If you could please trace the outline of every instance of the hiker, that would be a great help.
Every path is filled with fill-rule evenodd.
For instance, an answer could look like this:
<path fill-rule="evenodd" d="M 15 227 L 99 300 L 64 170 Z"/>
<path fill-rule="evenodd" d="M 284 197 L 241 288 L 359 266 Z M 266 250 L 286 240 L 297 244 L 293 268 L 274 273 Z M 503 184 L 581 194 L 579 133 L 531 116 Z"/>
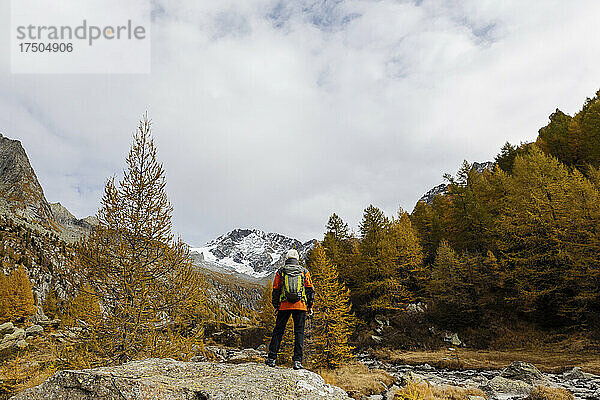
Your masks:
<path fill-rule="evenodd" d="M 277 313 L 275 325 L 269 347 L 268 355 L 265 361 L 266 365 L 274 367 L 287 322 L 291 314 L 294 322 L 294 353 L 293 357 L 294 369 L 302 369 L 303 349 L 305 322 L 307 315 L 312 315 L 312 308 L 314 300 L 314 288 L 312 284 L 309 271 L 300 265 L 298 252 L 294 249 L 290 249 L 286 254 L 284 266 L 277 271 L 273 282 L 272 303 Z"/>

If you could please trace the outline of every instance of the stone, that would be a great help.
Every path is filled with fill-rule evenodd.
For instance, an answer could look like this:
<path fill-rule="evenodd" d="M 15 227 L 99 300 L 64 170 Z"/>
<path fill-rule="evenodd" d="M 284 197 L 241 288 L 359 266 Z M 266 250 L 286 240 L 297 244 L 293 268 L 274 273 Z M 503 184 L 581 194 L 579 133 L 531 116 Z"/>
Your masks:
<path fill-rule="evenodd" d="M 26 336 L 27 337 L 33 336 L 37 336 L 42 334 L 44 330 L 43 327 L 42 327 L 38 325 L 32 325 L 25 330 Z"/>
<path fill-rule="evenodd" d="M 247 348 L 249 349 L 244 349 L 236 352 L 228 358 L 228 362 L 243 362 L 244 360 L 249 361 L 256 361 L 256 359 L 264 359 L 267 355 L 263 352 L 259 351 L 252 348 Z"/>
<path fill-rule="evenodd" d="M 10 342 L 15 342 L 25 338 L 26 336 L 25 330 L 18 328 L 16 328 L 13 333 L 5 335 L 1 342 L 1 343 Z"/>
<path fill-rule="evenodd" d="M 16 328 L 14 326 L 12 322 L 7 322 L 0 325 L 0 336 L 13 333 L 14 332 Z"/>
<path fill-rule="evenodd" d="M 488 382 L 486 387 L 496 393 L 508 394 L 515 395 L 528 395 L 533 388 L 533 386 L 523 381 L 510 379 L 500 376 L 496 376 Z"/>
<path fill-rule="evenodd" d="M 32 316 L 31 320 L 34 324 L 39 325 L 39 324 L 44 322 L 49 321 L 49 319 L 45 314 L 42 307 L 38 305 L 37 307 L 36 305 L 36 313 Z"/>
<path fill-rule="evenodd" d="M 28 343 L 24 340 L 23 339 L 16 342 L 15 345 L 18 348 L 16 349 L 22 350 L 28 347 Z"/>
<path fill-rule="evenodd" d="M 9 356 L 10 355 L 17 351 L 18 349 L 16 345 L 17 342 L 13 341 L 10 341 L 6 342 L 0 343 L 0 358 Z"/>
<path fill-rule="evenodd" d="M 582 371 L 580 367 L 575 367 L 570 371 L 569 371 L 564 374 L 564 378 L 568 380 L 586 379 L 585 373 Z"/>
<path fill-rule="evenodd" d="M 376 395 L 372 395 L 368 397 L 368 400 L 384 400 L 384 399 L 383 395 L 377 394 Z"/>
<path fill-rule="evenodd" d="M 461 346 L 463 343 L 459 338 L 457 333 L 448 333 L 444 335 L 442 339 L 446 342 L 454 346 Z"/>
<path fill-rule="evenodd" d="M 527 383 L 531 385 L 544 384 L 548 384 L 548 379 L 532 364 L 527 363 L 520 361 L 513 362 L 501 372 L 500 376 L 504 378 L 515 380 L 519 380 Z"/>
<path fill-rule="evenodd" d="M 394 400 L 397 392 L 400 390 L 400 387 L 396 385 L 392 385 L 386 393 L 385 396 L 385 400 Z"/>
<path fill-rule="evenodd" d="M 468 400 L 486 400 L 486 398 L 482 396 L 469 395 L 467 396 Z"/>
<path fill-rule="evenodd" d="M 422 303 L 420 302 L 418 303 L 410 303 L 406 308 L 406 312 L 415 314 L 418 313 L 424 313 L 424 307 Z"/>
<path fill-rule="evenodd" d="M 383 340 L 384 339 L 380 336 L 372 335 L 371 338 L 374 342 L 379 343 L 381 343 Z"/>
<path fill-rule="evenodd" d="M 201 362 L 182 362 L 169 359 L 148 359 L 132 362 L 114 367 L 106 367 L 76 371 L 68 370 L 59 371 L 41 385 L 27 390 L 15 396 L 10 400 L 36 400 L 40 399 L 53 400 L 67 399 L 72 400 L 97 400 L 122 399 L 135 400 L 150 399 L 173 400 L 185 399 L 208 400 L 235 400 L 258 399 L 265 400 L 288 399 L 319 400 L 350 400 L 349 396 L 340 388 L 326 384 L 321 376 L 306 370 L 294 370 L 287 368 L 273 368 L 257 363 L 232 364 Z"/>

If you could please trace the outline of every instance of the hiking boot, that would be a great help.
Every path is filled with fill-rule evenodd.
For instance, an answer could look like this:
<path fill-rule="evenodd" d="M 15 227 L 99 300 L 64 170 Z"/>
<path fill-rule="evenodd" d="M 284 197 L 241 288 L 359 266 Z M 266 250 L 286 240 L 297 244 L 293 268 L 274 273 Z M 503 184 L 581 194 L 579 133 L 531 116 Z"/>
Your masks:
<path fill-rule="evenodd" d="M 265 360 L 265 364 L 270 367 L 275 367 L 276 365 L 276 360 L 274 359 L 266 358 Z"/>
<path fill-rule="evenodd" d="M 294 364 L 293 368 L 294 370 L 298 370 L 303 369 L 303 367 L 300 361 L 295 361 Z"/>

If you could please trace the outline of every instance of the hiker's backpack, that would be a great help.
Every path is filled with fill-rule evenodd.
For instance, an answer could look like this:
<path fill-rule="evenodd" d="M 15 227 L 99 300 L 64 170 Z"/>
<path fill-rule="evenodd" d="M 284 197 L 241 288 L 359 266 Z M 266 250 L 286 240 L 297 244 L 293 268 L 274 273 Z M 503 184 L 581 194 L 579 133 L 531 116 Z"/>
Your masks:
<path fill-rule="evenodd" d="M 305 269 L 301 266 L 296 266 L 286 265 L 280 269 L 280 274 L 282 278 L 282 288 L 280 300 L 281 302 L 286 301 L 293 303 L 300 301 L 307 302 L 305 290 Z"/>

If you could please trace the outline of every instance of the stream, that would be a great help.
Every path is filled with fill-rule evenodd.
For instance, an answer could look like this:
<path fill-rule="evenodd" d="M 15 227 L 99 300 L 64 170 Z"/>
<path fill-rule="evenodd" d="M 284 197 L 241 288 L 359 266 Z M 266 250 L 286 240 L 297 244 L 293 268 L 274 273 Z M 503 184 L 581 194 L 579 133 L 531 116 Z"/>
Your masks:
<path fill-rule="evenodd" d="M 374 358 L 367 353 L 362 353 L 357 356 L 358 360 L 370 368 L 378 368 L 386 371 L 399 380 L 412 374 L 416 378 L 425 380 L 435 385 L 471 386 L 482 389 L 488 396 L 488 400 L 513 400 L 526 398 L 526 394 L 493 392 L 488 387 L 488 382 L 501 374 L 501 370 L 452 370 L 436 368 L 427 364 L 415 366 L 382 362 Z M 543 373 L 548 381 L 547 386 L 567 389 L 574 394 L 576 400 L 600 400 L 600 376 L 589 374 L 583 374 L 579 372 L 567 372 L 559 374 Z"/>

